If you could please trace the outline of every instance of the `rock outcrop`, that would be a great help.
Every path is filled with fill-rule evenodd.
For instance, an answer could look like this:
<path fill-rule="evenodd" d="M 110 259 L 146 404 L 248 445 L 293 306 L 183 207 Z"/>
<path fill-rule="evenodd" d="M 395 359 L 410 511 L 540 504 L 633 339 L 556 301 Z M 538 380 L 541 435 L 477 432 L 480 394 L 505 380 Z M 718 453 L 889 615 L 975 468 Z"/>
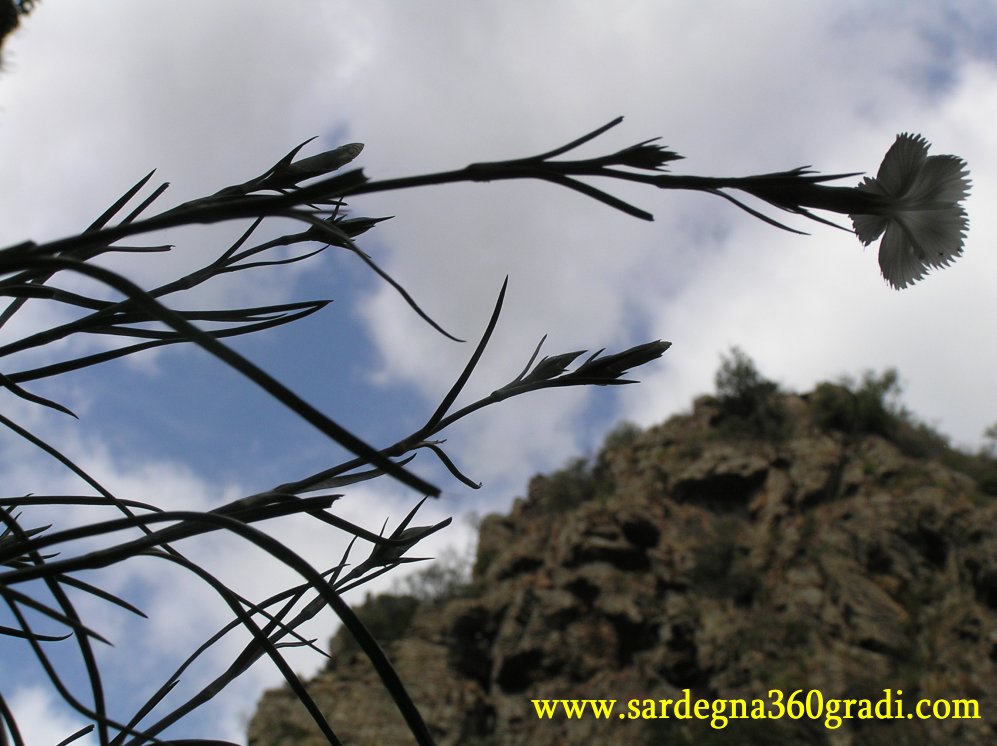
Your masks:
<path fill-rule="evenodd" d="M 407 606 L 406 629 L 384 646 L 440 744 L 834 744 L 997 744 L 997 501 L 975 479 L 872 432 L 844 432 L 818 419 L 811 396 L 777 396 L 784 427 L 778 437 L 748 437 L 729 428 L 719 402 L 707 396 L 697 400 L 692 413 L 607 445 L 592 467 L 577 463 L 553 475 L 535 477 L 509 514 L 483 520 L 471 585 L 462 597 Z M 894 719 L 852 718 L 831 729 L 823 718 L 732 720 L 721 730 L 707 719 L 626 717 L 628 700 L 681 700 L 687 688 L 693 698 L 773 699 L 768 691 L 818 690 L 826 698 L 903 699 L 903 716 Z M 332 662 L 309 686 L 339 737 L 347 744 L 408 744 L 413 740 L 366 660 L 339 634 L 332 640 Z M 324 743 L 302 707 L 286 687 L 265 694 L 249 728 L 252 746 L 305 746 Z M 534 699 L 616 699 L 613 717 L 538 718 Z M 920 698 L 979 701 L 979 718 L 922 720 L 905 716 Z"/>

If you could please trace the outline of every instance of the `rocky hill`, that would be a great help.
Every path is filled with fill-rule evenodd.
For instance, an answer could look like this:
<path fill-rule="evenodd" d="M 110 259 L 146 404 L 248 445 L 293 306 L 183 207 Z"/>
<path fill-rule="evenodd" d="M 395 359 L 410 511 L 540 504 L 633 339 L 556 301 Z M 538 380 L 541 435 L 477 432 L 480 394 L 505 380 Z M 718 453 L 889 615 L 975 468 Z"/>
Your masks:
<path fill-rule="evenodd" d="M 509 514 L 484 519 L 471 581 L 458 596 L 420 603 L 407 595 L 370 598 L 364 611 L 440 744 L 834 744 L 997 744 L 997 482 L 993 459 L 961 454 L 883 399 L 892 382 L 868 377 L 861 388 L 824 384 L 806 396 L 785 395 L 750 375 L 721 396 L 698 398 L 692 412 L 645 431 L 618 429 L 591 463 L 580 460 L 551 475 L 535 477 Z M 341 634 L 331 640 L 332 662 L 309 686 L 345 744 L 411 744 L 407 729 L 366 661 Z M 832 729 L 823 718 L 734 720 L 717 729 L 708 718 L 629 718 L 628 700 L 639 700 L 638 711 L 661 715 L 660 706 L 643 700 L 681 700 L 687 688 L 692 699 L 760 698 L 771 704 L 770 690 L 819 690 L 825 698 L 883 699 L 885 688 L 904 706 L 900 719 L 853 718 Z M 287 688 L 266 692 L 249 727 L 252 746 L 304 746 L 323 742 Z M 538 718 L 533 699 L 617 699 L 612 718 Z M 907 717 L 918 698 L 979 700 L 979 719 L 921 720 Z"/>

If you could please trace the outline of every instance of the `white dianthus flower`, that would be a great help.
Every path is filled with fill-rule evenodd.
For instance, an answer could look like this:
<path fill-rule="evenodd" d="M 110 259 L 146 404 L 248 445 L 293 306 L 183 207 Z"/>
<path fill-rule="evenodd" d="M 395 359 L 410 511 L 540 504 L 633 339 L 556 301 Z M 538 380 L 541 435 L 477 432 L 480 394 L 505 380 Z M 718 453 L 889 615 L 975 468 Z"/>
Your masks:
<path fill-rule="evenodd" d="M 879 262 L 883 276 L 895 288 L 900 289 L 922 278 L 930 268 L 944 267 L 961 254 L 968 223 L 967 213 L 959 203 L 968 195 L 970 183 L 965 161 L 953 155 L 927 156 L 929 144 L 921 135 L 900 134 L 887 153 L 875 178 L 866 177 L 856 189 L 885 198 L 888 204 L 876 210 L 875 214 L 850 214 L 856 235 L 867 246 L 882 235 L 879 254 Z"/>

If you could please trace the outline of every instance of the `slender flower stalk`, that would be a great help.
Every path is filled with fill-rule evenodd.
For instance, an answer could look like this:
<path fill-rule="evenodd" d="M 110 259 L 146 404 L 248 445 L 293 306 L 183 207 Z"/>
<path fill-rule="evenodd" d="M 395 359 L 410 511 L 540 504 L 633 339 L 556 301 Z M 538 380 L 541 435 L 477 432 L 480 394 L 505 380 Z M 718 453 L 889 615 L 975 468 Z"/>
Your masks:
<path fill-rule="evenodd" d="M 894 289 L 902 289 L 922 278 L 930 268 L 946 266 L 961 254 L 969 220 L 960 202 L 967 196 L 970 183 L 965 161 L 953 155 L 927 156 L 929 144 L 922 136 L 902 133 L 887 153 L 875 178 L 867 177 L 856 187 L 828 186 L 827 182 L 857 176 L 861 173 L 819 174 L 807 167 L 744 177 L 708 177 L 663 173 L 667 164 L 683 157 L 649 140 L 600 158 L 571 161 L 552 159 L 598 136 L 621 121 L 617 119 L 565 146 L 537 156 L 496 163 L 477 163 L 462 170 L 401 179 L 359 183 L 348 192 L 354 194 L 460 181 L 484 181 L 527 178 L 544 180 L 567 187 L 642 219 L 651 220 L 651 214 L 577 178 L 592 176 L 649 184 L 661 189 L 701 191 L 726 199 L 755 217 L 782 229 L 802 233 L 742 202 L 733 192 L 748 194 L 771 205 L 821 223 L 841 227 L 811 212 L 814 208 L 850 216 L 857 237 L 867 246 L 883 235 L 878 258 L 883 276 Z"/>
<path fill-rule="evenodd" d="M 127 220 L 115 225 L 100 225 L 83 234 L 41 245 L 30 243 L 0 251 L 0 264 L 15 249 L 41 255 L 110 250 L 111 243 L 125 237 L 192 223 L 210 223 L 242 218 L 286 217 L 309 223 L 312 229 L 280 239 L 272 245 L 318 239 L 331 245 L 346 246 L 369 264 L 369 257 L 352 245 L 351 236 L 331 232 L 333 228 L 345 228 L 338 212 L 347 198 L 371 193 L 454 183 L 528 179 L 543 181 L 578 192 L 642 220 L 654 220 L 651 213 L 583 180 L 592 177 L 647 184 L 661 189 L 698 191 L 721 197 L 757 218 L 789 232 L 804 233 L 741 201 L 744 193 L 770 205 L 824 224 L 837 225 L 810 211 L 823 210 L 850 216 L 857 236 L 866 246 L 881 236 L 880 263 L 884 278 L 898 290 L 922 278 L 929 268 L 946 266 L 961 253 L 969 219 L 960 203 L 968 193 L 969 181 L 965 161 L 953 155 L 927 156 L 928 143 L 921 135 L 901 134 L 886 155 L 875 179 L 867 177 L 856 187 L 828 186 L 829 182 L 860 175 L 856 173 L 820 174 L 807 167 L 743 177 L 709 177 L 666 173 L 667 165 L 683 157 L 650 139 L 601 157 L 572 160 L 559 158 L 623 122 L 621 116 L 567 144 L 541 154 L 506 161 L 473 163 L 463 169 L 372 181 L 359 169 L 329 175 L 353 160 L 363 148 L 358 142 L 344 145 L 319 155 L 293 160 L 306 143 L 297 146 L 263 175 L 143 220 Z M 407 295 L 405 300 L 436 327 Z"/>
<path fill-rule="evenodd" d="M 780 208 L 827 223 L 806 208 L 825 210 L 847 215 L 851 218 L 855 234 L 867 246 L 882 236 L 878 260 L 883 276 L 894 289 L 905 288 L 925 276 L 929 269 L 947 266 L 961 254 L 969 219 L 961 203 L 969 193 L 970 181 L 965 161 L 953 155 L 927 156 L 929 145 L 923 136 L 901 133 L 887 153 L 875 178 L 867 177 L 856 187 L 831 187 L 820 182 L 857 174 L 844 174 L 831 177 L 815 175 L 805 169 L 725 181 L 724 187 L 741 190 Z"/>

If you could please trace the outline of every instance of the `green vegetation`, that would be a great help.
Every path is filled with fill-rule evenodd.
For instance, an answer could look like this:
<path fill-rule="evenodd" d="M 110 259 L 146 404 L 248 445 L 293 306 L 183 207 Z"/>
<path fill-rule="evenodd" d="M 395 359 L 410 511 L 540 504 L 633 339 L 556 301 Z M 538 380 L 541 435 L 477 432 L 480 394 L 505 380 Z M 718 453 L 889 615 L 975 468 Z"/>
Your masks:
<path fill-rule="evenodd" d="M 604 438 L 600 453 L 600 457 L 612 451 L 622 448 L 627 448 L 633 445 L 637 438 L 642 432 L 641 428 L 632 422 L 624 420 L 620 422 L 611 429 Z M 995 426 L 995 439 L 997 439 L 997 426 Z"/>
<path fill-rule="evenodd" d="M 732 347 L 729 356 L 722 356 L 720 367 L 715 375 L 716 394 L 721 413 L 717 426 L 721 433 L 733 437 L 752 437 L 775 440 L 783 439 L 788 433 L 787 415 L 779 397 L 779 388 L 777 384 L 762 377 L 751 359 L 737 347 Z"/>
<path fill-rule="evenodd" d="M 567 512 L 592 499 L 596 493 L 596 484 L 593 473 L 593 467 L 589 459 L 582 457 L 574 457 L 565 466 L 547 475 L 538 475 L 532 478 L 529 485 L 529 493 L 538 499 L 537 503 L 543 513 L 562 513 Z"/>
<path fill-rule="evenodd" d="M 890 438 L 896 434 L 897 426 L 906 413 L 896 402 L 900 393 L 899 377 L 895 369 L 889 369 L 878 377 L 869 370 L 865 373 L 859 386 L 846 377 L 838 384 L 820 383 L 810 399 L 814 422 L 823 429 L 840 431 L 849 434 L 877 434 Z"/>
<path fill-rule="evenodd" d="M 460 552 L 450 546 L 442 551 L 438 558 L 423 568 L 395 582 L 394 590 L 404 595 L 412 597 L 422 603 L 440 602 L 466 595 L 470 589 L 472 559 L 469 552 Z"/>
<path fill-rule="evenodd" d="M 585 502 L 609 494 L 614 487 L 609 466 L 609 454 L 615 451 L 630 448 L 642 432 L 640 427 L 628 421 L 623 421 L 614 426 L 607 434 L 595 458 L 573 457 L 561 468 L 548 475 L 538 475 L 532 478 L 529 485 L 529 493 L 535 497 L 542 513 L 562 513 L 571 510 Z"/>
<path fill-rule="evenodd" d="M 834 382 L 822 382 L 809 394 L 804 395 L 810 411 L 810 424 L 823 432 L 837 432 L 851 438 L 875 434 L 890 441 L 909 457 L 935 460 L 974 479 L 982 494 L 997 496 L 997 422 L 984 434 L 989 443 L 975 454 L 952 447 L 946 437 L 916 418 L 901 402 L 902 389 L 898 372 L 891 368 L 878 374 L 868 370 L 858 379 L 845 376 Z M 785 407 L 783 393 L 776 383 L 763 377 L 750 357 L 738 347 L 732 347 L 728 356 L 723 356 L 715 376 L 716 400 L 719 410 L 706 439 L 727 438 L 778 441 L 790 437 L 794 424 Z M 614 487 L 608 457 L 613 452 L 630 448 L 642 432 L 634 423 L 623 421 L 611 430 L 594 458 L 575 457 L 550 475 L 537 475 L 530 483 L 530 494 L 536 496 L 538 508 L 544 513 L 568 511 L 585 502 L 610 493 Z M 690 435 L 680 446 L 689 458 L 697 457 L 703 446 L 702 440 Z"/>
<path fill-rule="evenodd" d="M 852 437 L 873 434 L 886 438 L 908 455 L 916 458 L 936 460 L 951 469 L 962 472 L 975 480 L 982 493 L 997 496 L 997 454 L 991 445 L 973 454 L 952 447 L 947 438 L 917 418 L 900 403 L 901 388 L 899 375 L 895 369 L 888 369 L 879 375 L 867 370 L 859 383 L 847 377 L 836 383 L 820 383 L 809 397 L 813 423 L 822 430 L 840 432 Z M 996 425 L 987 430 L 986 437 L 994 441 L 997 429 Z"/>
<path fill-rule="evenodd" d="M 407 634 L 416 612 L 421 605 L 441 602 L 468 594 L 471 589 L 470 578 L 470 556 L 448 547 L 438 559 L 430 563 L 424 568 L 396 581 L 391 592 L 375 596 L 368 594 L 363 604 L 355 609 L 359 618 L 380 644 L 403 638 Z M 333 638 L 331 648 L 346 653 L 359 650 L 356 640 L 342 627 Z"/>
<path fill-rule="evenodd" d="M 809 404 L 812 424 L 821 430 L 838 432 L 850 437 L 877 435 L 887 439 L 907 455 L 915 458 L 936 460 L 947 467 L 972 477 L 983 494 L 997 496 L 997 422 L 984 434 L 989 443 L 975 454 L 953 447 L 945 436 L 916 418 L 901 402 L 902 389 L 898 372 L 891 368 L 879 374 L 867 370 L 858 381 L 850 377 L 818 384 L 812 393 L 803 397 Z M 735 346 L 722 360 L 715 377 L 716 398 L 721 413 L 714 423 L 717 434 L 722 437 L 780 440 L 788 436 L 792 427 L 777 384 L 762 377 L 751 358 Z"/>
<path fill-rule="evenodd" d="M 355 610 L 357 615 L 368 630 L 374 637 L 381 644 L 402 638 L 408 631 L 420 601 L 413 596 L 389 594 L 383 594 L 375 596 L 368 594 L 364 603 Z M 332 640 L 331 649 L 346 654 L 360 649 L 357 642 L 345 628 L 340 628 Z"/>

